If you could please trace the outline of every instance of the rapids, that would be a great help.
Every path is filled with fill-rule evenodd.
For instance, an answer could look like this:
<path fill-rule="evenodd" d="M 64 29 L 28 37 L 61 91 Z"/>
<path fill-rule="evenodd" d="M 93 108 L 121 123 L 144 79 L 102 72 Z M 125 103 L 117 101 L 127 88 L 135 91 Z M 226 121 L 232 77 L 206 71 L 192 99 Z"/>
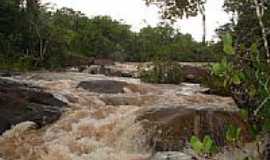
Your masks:
<path fill-rule="evenodd" d="M 18 81 L 22 81 L 38 85 L 46 89 L 60 99 L 69 103 L 70 107 L 61 118 L 54 124 L 39 130 L 34 130 L 28 131 L 20 135 L 8 137 L 3 136 L 0 140 L 0 155 L 6 160 L 93 160 L 132 160 L 143 159 L 149 155 L 149 148 L 143 145 L 143 135 L 140 135 L 141 128 L 139 124 L 134 123 L 134 114 L 141 107 L 137 106 L 120 106 L 116 107 L 107 105 L 99 99 L 100 94 L 91 93 L 83 89 L 77 87 L 78 83 L 83 80 L 100 79 L 106 78 L 102 76 L 95 76 L 93 77 L 75 73 L 65 74 L 56 74 L 48 73 L 46 74 L 35 74 L 22 77 L 16 77 Z M 69 102 L 66 97 L 72 97 L 76 103 Z"/>
<path fill-rule="evenodd" d="M 68 103 L 69 107 L 57 122 L 37 130 L 32 128 L 20 131 L 20 134 L 10 134 L 7 132 L 0 137 L 0 157 L 5 160 L 148 160 L 152 155 L 153 149 L 146 143 L 149 137 L 144 131 L 141 122 L 136 122 L 136 116 L 148 105 L 175 103 L 183 102 L 176 97 L 180 95 L 187 97 L 206 90 L 198 85 L 185 84 L 179 85 L 155 85 L 145 84 L 136 79 L 126 78 L 114 78 L 101 75 L 92 75 L 84 73 L 74 73 L 70 72 L 60 73 L 51 73 L 31 73 L 20 76 L 13 77 L 10 79 L 20 82 L 29 83 L 43 88 L 62 101 Z M 98 80 L 111 80 L 129 83 L 129 86 L 125 87 L 122 93 L 113 93 L 115 94 L 91 92 L 78 86 L 82 81 L 95 81 Z M 131 98 L 125 102 L 120 98 L 117 103 L 111 104 L 103 100 L 112 97 L 127 97 Z M 229 109 L 233 110 L 237 110 L 235 106 L 228 105 Z M 222 101 L 214 102 L 219 106 Z M 188 101 L 197 101 L 191 97 Z"/>

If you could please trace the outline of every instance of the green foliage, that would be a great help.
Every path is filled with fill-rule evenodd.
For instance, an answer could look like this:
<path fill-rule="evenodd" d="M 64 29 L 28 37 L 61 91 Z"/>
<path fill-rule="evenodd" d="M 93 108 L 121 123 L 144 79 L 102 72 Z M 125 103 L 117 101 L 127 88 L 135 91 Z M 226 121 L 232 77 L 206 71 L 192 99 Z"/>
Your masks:
<path fill-rule="evenodd" d="M 236 85 L 240 85 L 243 80 L 245 80 L 245 76 L 243 72 L 238 69 L 234 67 L 234 64 L 228 61 L 226 57 L 224 57 L 220 63 L 217 63 L 213 65 L 211 71 L 212 71 L 212 75 L 216 76 L 223 80 L 223 84 L 226 89 L 227 86 Z M 234 55 L 235 53 L 235 51 L 232 45 L 232 38 L 230 34 L 226 34 L 223 39 L 224 47 L 224 52 L 228 55 Z"/>
<path fill-rule="evenodd" d="M 241 128 L 237 127 L 233 125 L 228 125 L 226 131 L 225 135 L 227 142 L 231 143 L 235 145 L 236 143 L 240 141 L 241 132 Z"/>
<path fill-rule="evenodd" d="M 233 47 L 233 43 L 232 36 L 228 33 L 224 35 L 223 40 L 223 44 L 224 48 L 223 50 L 226 54 L 230 55 L 234 55 L 235 53 L 235 51 Z"/>
<path fill-rule="evenodd" d="M 212 66 L 212 74 L 220 78 L 221 79 L 223 79 L 223 83 L 224 87 L 225 87 L 229 86 L 233 84 L 236 85 L 240 85 L 241 83 L 245 78 L 244 74 L 240 71 L 234 68 L 233 64 L 229 63 L 226 59 L 223 59 L 221 63 L 217 63 Z"/>
<path fill-rule="evenodd" d="M 201 8 L 199 7 L 203 5 L 207 2 L 204 0 L 191 1 L 187 0 L 145 0 L 146 4 L 150 5 L 151 4 L 158 6 L 160 8 L 161 12 L 163 18 L 169 19 L 173 21 L 176 21 L 177 18 L 190 17 L 196 16 Z"/>
<path fill-rule="evenodd" d="M 254 6 L 255 5 L 253 0 L 245 0 L 247 1 L 239 0 L 225 0 L 224 3 L 224 7 L 227 12 L 236 13 L 233 18 L 238 21 L 233 21 L 225 25 L 229 26 L 222 32 L 224 33 L 229 32 L 234 36 L 236 44 L 238 45 L 242 44 L 247 47 L 251 46 L 255 41 L 258 45 L 260 51 L 263 47 L 263 42 L 261 34 L 261 31 L 256 14 L 256 10 Z M 264 25 L 268 28 L 270 25 L 270 11 L 269 7 L 270 5 L 270 1 L 264 0 L 266 1 L 263 1 L 262 5 L 264 5 L 265 11 L 263 18 Z"/>
<path fill-rule="evenodd" d="M 145 82 L 153 83 L 170 84 L 177 84 L 181 83 L 182 79 L 182 69 L 180 65 L 175 62 L 167 60 L 163 60 L 157 59 L 158 60 L 154 60 L 152 64 L 148 65 L 146 68 L 144 67 L 139 68 L 140 79 Z"/>
<path fill-rule="evenodd" d="M 0 55 L 11 58 L 8 63 L 0 62 L 2 66 L 14 66 L 32 69 L 45 68 L 53 68 L 64 67 L 63 59 L 70 54 L 88 57 L 107 58 L 119 61 L 148 61 L 157 56 L 162 56 L 175 61 L 215 61 L 216 59 L 212 56 L 210 47 L 202 45 L 192 39 L 191 35 L 187 34 L 182 34 L 177 30 L 167 24 L 154 27 L 149 26 L 141 29 L 139 33 L 131 31 L 130 26 L 123 23 L 124 22 L 114 20 L 110 17 L 106 16 L 100 16 L 89 18 L 79 11 L 68 8 L 62 8 L 55 11 L 50 11 L 47 6 L 41 4 L 40 0 L 34 1 L 26 1 L 26 2 L 14 0 L 5 0 L 0 7 L 0 22 Z M 26 67 L 25 57 L 31 57 L 32 61 L 29 65 L 32 64 L 32 67 Z"/>
<path fill-rule="evenodd" d="M 210 136 L 205 136 L 202 142 L 198 137 L 194 136 L 192 136 L 190 142 L 192 149 L 198 154 L 203 155 L 208 154 L 212 154 L 216 151 L 217 147 L 215 144 L 215 143 L 211 138 Z"/>
<path fill-rule="evenodd" d="M 223 81 L 224 89 L 230 88 L 230 93 L 240 105 L 247 113 L 244 114 L 248 118 L 243 118 L 249 121 L 252 127 L 252 132 L 256 134 L 260 133 L 260 131 L 270 131 L 270 82 L 270 76 L 269 65 L 265 59 L 264 54 L 262 54 L 256 43 L 252 43 L 247 49 L 243 44 L 236 50 L 231 47 L 232 38 L 227 34 L 224 38 L 224 51 L 227 54 L 220 63 L 214 64 L 212 68 L 211 67 L 213 77 L 217 78 L 219 81 Z M 226 134 L 226 138 L 234 144 L 239 135 L 240 130 L 239 130 L 230 126 Z M 242 92 L 233 92 L 235 88 Z"/>

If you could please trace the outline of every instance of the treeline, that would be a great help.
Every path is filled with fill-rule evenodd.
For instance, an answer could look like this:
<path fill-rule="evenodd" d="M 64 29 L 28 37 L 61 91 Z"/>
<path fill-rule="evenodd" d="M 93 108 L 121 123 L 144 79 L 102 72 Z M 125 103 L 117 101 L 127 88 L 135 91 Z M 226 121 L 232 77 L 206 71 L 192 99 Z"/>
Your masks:
<path fill-rule="evenodd" d="M 39 0 L 3 0 L 0 5 L 0 63 L 2 67 L 29 68 L 54 68 L 63 66 L 68 57 L 84 57 L 107 58 L 119 61 L 148 61 L 157 56 L 161 56 L 180 61 L 212 61 L 216 59 L 212 56 L 213 49 L 195 41 L 189 34 L 184 34 L 168 25 L 160 25 L 157 27 L 146 27 L 137 32 L 131 31 L 131 27 L 123 22 L 114 20 L 110 17 L 106 16 L 100 16 L 89 18 L 81 12 L 68 8 L 64 8 L 53 11 L 46 5 L 42 5 Z"/>

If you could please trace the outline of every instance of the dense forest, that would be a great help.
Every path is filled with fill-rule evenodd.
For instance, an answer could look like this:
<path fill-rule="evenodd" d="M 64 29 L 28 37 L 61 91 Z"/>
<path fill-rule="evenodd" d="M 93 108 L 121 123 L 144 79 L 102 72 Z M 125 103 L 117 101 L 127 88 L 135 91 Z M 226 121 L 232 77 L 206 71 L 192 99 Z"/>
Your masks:
<path fill-rule="evenodd" d="M 216 58 L 213 53 L 213 49 L 211 49 L 207 46 L 195 41 L 190 34 L 182 34 L 179 30 L 175 29 L 168 24 L 161 24 L 156 27 L 149 26 L 141 29 L 139 32 L 132 31 L 130 26 L 120 21 L 114 20 L 108 16 L 99 16 L 90 18 L 79 11 L 75 11 L 70 8 L 63 8 L 52 11 L 48 4 L 43 4 L 39 1 L 27 0 L 28 1 L 12 0 L 6 0 L 1 3 L 0 10 L 0 51 L 1 61 L 0 63 L 2 67 L 13 67 L 31 69 L 44 67 L 49 68 L 61 67 L 69 57 L 85 57 L 108 58 L 119 61 L 148 61 L 157 56 L 163 56 L 178 61 L 214 61 Z"/>

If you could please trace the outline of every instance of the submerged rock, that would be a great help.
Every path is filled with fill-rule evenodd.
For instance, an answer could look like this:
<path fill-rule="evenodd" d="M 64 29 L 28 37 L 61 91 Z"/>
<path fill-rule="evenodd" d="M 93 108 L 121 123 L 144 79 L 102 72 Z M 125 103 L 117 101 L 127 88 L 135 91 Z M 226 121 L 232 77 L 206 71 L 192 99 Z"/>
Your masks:
<path fill-rule="evenodd" d="M 191 136 L 195 135 L 201 138 L 207 135 L 211 136 L 218 146 L 224 146 L 226 143 L 225 135 L 226 131 L 226 126 L 231 125 L 241 128 L 241 142 L 247 142 L 251 141 L 251 137 L 250 127 L 247 122 L 245 122 L 237 112 L 218 110 L 207 108 L 202 108 L 194 106 L 180 106 L 154 106 L 149 108 L 144 111 L 137 117 L 137 121 L 142 121 L 145 129 L 145 132 L 149 135 L 150 145 L 154 147 L 158 151 L 177 151 L 182 149 L 189 143 Z"/>
<path fill-rule="evenodd" d="M 21 122 L 28 121 L 32 121 L 38 124 L 40 127 L 53 122 L 59 118 L 64 108 L 67 104 L 59 100 L 49 93 L 45 92 L 40 88 L 33 87 L 26 84 L 20 83 L 10 80 L 0 79 L 0 121 L 1 119 L 0 128 L 0 134 L 11 127 L 13 125 L 15 125 Z"/>

